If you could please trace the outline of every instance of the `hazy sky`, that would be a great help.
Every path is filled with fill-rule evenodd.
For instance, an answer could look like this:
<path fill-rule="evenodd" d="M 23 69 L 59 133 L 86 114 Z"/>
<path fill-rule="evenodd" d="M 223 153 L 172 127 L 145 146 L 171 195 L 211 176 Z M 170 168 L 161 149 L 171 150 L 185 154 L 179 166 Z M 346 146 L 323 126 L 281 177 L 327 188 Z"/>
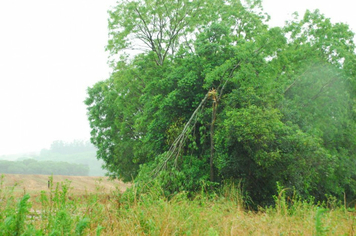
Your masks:
<path fill-rule="evenodd" d="M 110 71 L 106 63 L 107 55 L 104 50 L 107 40 L 107 11 L 110 5 L 115 4 L 115 0 L 0 0 L 0 155 L 6 154 L 36 151 L 46 148 L 55 140 L 89 139 L 90 128 L 86 116 L 86 108 L 83 102 L 86 96 L 86 89 L 97 81 L 107 79 Z M 264 10 L 272 16 L 271 24 L 282 26 L 285 20 L 290 19 L 292 12 L 297 11 L 302 15 L 306 9 L 313 9 L 317 8 L 334 22 L 344 22 L 349 24 L 352 29 L 356 29 L 356 19 L 353 12 L 356 4 L 353 0 L 264 0 Z"/>

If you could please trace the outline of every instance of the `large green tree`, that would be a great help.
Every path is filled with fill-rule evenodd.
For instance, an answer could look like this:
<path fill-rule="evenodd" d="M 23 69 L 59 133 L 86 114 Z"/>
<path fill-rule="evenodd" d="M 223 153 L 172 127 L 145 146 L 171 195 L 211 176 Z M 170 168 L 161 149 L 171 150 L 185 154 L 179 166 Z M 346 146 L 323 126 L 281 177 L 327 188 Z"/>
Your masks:
<path fill-rule="evenodd" d="M 147 0 L 143 1 L 122 1 L 111 11 L 109 20 L 110 38 L 108 48 L 112 56 L 113 72 L 109 79 L 98 83 L 88 89 L 88 97 L 85 102 L 88 107 L 88 116 L 92 129 L 91 140 L 98 149 L 97 156 L 105 161 L 106 168 L 112 176 L 125 180 L 157 178 L 168 192 L 199 189 L 203 182 L 215 187 L 225 179 L 241 180 L 245 190 L 256 203 L 267 203 L 275 193 L 277 182 L 287 187 L 294 188 L 301 196 L 308 197 L 312 195 L 321 200 L 326 194 L 355 196 L 355 103 L 355 56 L 353 39 L 354 35 L 345 24 L 333 24 L 319 12 L 307 12 L 301 20 L 297 18 L 287 23 L 284 28 L 269 28 L 266 23 L 268 16 L 262 10 L 260 1 L 248 1 L 244 3 L 237 0 L 223 1 Z M 132 57 L 116 56 L 122 50 L 128 49 L 133 45 L 147 45 L 146 49 Z"/>

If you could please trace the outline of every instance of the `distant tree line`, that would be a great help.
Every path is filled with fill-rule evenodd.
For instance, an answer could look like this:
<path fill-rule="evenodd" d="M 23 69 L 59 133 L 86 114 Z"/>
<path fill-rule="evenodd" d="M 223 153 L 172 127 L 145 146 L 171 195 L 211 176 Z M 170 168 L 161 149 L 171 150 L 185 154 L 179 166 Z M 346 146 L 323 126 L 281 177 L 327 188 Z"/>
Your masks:
<path fill-rule="evenodd" d="M 79 140 L 75 140 L 70 142 L 66 142 L 61 140 L 57 140 L 51 143 L 50 149 L 42 149 L 39 155 L 33 158 L 40 161 L 60 161 L 64 162 L 80 164 L 85 165 L 89 167 L 89 176 L 104 176 L 105 172 L 101 167 L 103 165 L 103 161 L 96 158 L 96 148 L 88 141 Z"/>
<path fill-rule="evenodd" d="M 55 140 L 51 145 L 49 150 L 45 149 L 41 150 L 41 154 L 45 154 L 48 152 L 63 154 L 70 154 L 88 152 L 95 152 L 96 150 L 94 146 L 88 141 L 79 140 L 75 140 L 71 142 L 67 142 L 60 140 Z"/>
<path fill-rule="evenodd" d="M 25 154 L 5 155 L 1 156 L 0 160 L 22 161 L 28 159 L 32 159 L 41 162 L 41 163 L 45 161 L 50 162 L 56 162 L 54 163 L 64 162 L 68 164 L 74 164 L 87 166 L 89 167 L 89 171 L 87 175 L 92 176 L 104 176 L 106 171 L 102 170 L 103 161 L 96 158 L 96 148 L 88 141 L 79 140 L 75 140 L 68 142 L 61 140 L 57 140 L 51 143 L 50 148 L 43 149 L 38 153 Z M 34 172 L 33 174 L 42 174 L 40 173 Z M 0 167 L 0 174 L 2 169 Z"/>
<path fill-rule="evenodd" d="M 89 167 L 88 165 L 72 163 L 65 162 L 45 161 L 39 161 L 32 159 L 27 159 L 19 161 L 14 161 L 0 160 L 0 174 L 31 174 L 60 175 L 83 176 L 89 176 Z"/>

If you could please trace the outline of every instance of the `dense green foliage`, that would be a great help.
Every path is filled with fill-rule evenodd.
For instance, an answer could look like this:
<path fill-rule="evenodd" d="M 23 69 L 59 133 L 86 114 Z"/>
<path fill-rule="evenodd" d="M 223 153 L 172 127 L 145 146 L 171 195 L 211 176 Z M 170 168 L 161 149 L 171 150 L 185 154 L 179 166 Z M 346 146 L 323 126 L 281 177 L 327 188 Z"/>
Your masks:
<path fill-rule="evenodd" d="M 221 1 L 155 0 L 120 1 L 111 11 L 109 20 L 110 38 L 107 48 L 112 56 L 113 72 L 109 79 L 99 82 L 88 90 L 88 97 L 85 102 L 88 107 L 88 116 L 91 126 L 92 143 L 98 148 L 97 157 L 105 161 L 105 167 L 111 175 L 126 180 L 149 181 L 153 178 L 157 178 L 167 193 L 199 190 L 204 183 L 214 188 L 226 180 L 240 181 L 248 198 L 256 204 L 268 204 L 273 202 L 272 196 L 276 193 L 277 182 L 286 187 L 294 189 L 302 197 L 323 200 L 328 194 L 351 200 L 356 198 L 355 166 L 356 128 L 355 124 L 356 66 L 354 35 L 345 24 L 332 22 L 318 11 L 313 12 L 307 11 L 301 20 L 297 16 L 282 28 L 271 28 L 267 26 L 268 17 L 261 9 L 260 1 L 249 1 L 244 5 L 238 0 Z M 121 51 L 133 46 L 145 46 L 146 50 L 132 57 L 116 56 Z"/>
<path fill-rule="evenodd" d="M 20 161 L 14 161 L 0 160 L 0 174 L 32 174 L 55 175 L 88 176 L 89 172 L 89 168 L 87 165 L 71 163 L 66 162 L 44 161 L 38 161 L 34 159 L 27 159 Z"/>

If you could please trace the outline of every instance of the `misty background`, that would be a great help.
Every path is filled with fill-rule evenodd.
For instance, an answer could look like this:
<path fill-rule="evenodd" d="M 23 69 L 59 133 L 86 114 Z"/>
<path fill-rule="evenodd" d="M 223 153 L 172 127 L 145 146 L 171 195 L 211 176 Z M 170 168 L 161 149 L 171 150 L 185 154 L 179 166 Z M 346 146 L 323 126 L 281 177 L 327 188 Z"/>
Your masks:
<path fill-rule="evenodd" d="M 0 2 L 0 117 L 0 161 L 16 161 L 22 162 L 28 158 L 32 158 L 36 161 L 47 161 L 70 162 L 90 167 L 87 175 L 101 175 L 105 172 L 94 168 L 99 167 L 104 163 L 96 161 L 95 149 L 88 141 L 90 137 L 90 129 L 86 114 L 86 108 L 83 102 L 86 96 L 86 88 L 101 80 L 107 79 L 110 73 L 110 69 L 107 64 L 108 55 L 105 51 L 105 46 L 107 42 L 107 10 L 117 1 L 113 0 L 98 1 L 92 0 L 61 1 L 43 0 L 20 0 L 16 1 L 4 0 Z M 270 26 L 283 26 L 285 20 L 291 19 L 293 12 L 298 11 L 301 17 L 307 9 L 313 10 L 317 8 L 334 22 L 343 22 L 349 24 L 352 30 L 356 30 L 356 21 L 353 11 L 355 4 L 352 0 L 327 1 L 317 0 L 288 1 L 282 0 L 263 0 L 264 9 L 271 17 Z M 82 146 L 84 151 L 62 152 L 57 150 L 53 147 L 61 142 L 63 149 L 69 150 L 71 146 Z M 22 163 L 19 168 L 29 172 L 29 163 Z M 5 162 L 1 162 L 0 166 L 5 166 Z"/>

